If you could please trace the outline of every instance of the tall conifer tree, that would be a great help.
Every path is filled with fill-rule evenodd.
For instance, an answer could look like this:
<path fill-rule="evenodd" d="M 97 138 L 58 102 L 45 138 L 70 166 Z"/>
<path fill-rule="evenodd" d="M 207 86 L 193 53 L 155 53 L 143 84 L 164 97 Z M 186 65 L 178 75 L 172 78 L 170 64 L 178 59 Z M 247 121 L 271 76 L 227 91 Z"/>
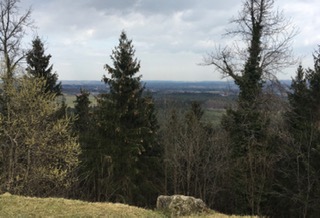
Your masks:
<path fill-rule="evenodd" d="M 32 49 L 29 50 L 26 56 L 26 60 L 28 65 L 26 70 L 29 73 L 34 77 L 45 79 L 46 83 L 44 88 L 45 92 L 49 92 L 54 93 L 58 95 L 61 95 L 61 83 L 57 83 L 58 77 L 57 73 L 52 73 L 53 65 L 49 64 L 51 56 L 49 53 L 49 55 L 45 55 L 45 51 L 44 46 L 40 38 L 36 37 L 32 42 Z"/>
<path fill-rule="evenodd" d="M 320 85 L 320 49 L 314 55 L 314 69 L 308 69 L 306 70 L 299 66 L 296 76 L 292 81 L 291 90 L 288 94 L 288 98 L 290 107 L 285 114 L 285 118 L 289 133 L 290 142 L 282 151 L 282 159 L 279 161 L 277 169 L 277 181 L 276 185 L 277 196 L 276 200 L 278 208 L 275 208 L 278 216 L 316 217 L 320 211 L 320 190 L 320 178 L 319 174 L 320 162 L 320 147 L 319 143 L 320 139 Z"/>
<path fill-rule="evenodd" d="M 136 76 L 140 69 L 140 62 L 134 57 L 135 51 L 132 44 L 132 40 L 128 39 L 124 31 L 120 34 L 119 44 L 113 51 L 111 57 L 114 66 L 106 65 L 104 66 L 111 78 L 104 76 L 104 82 L 110 87 L 110 93 L 100 100 L 100 107 L 99 111 L 101 124 L 102 141 L 112 159 L 113 177 L 114 192 L 112 196 L 112 200 L 139 205 L 145 205 L 151 201 L 155 201 L 156 195 L 156 186 L 155 177 L 153 173 L 157 172 L 159 162 L 158 159 L 160 152 L 156 142 L 156 134 L 158 127 L 152 98 L 143 95 L 144 87 L 141 83 L 141 76 Z M 149 189 L 146 193 L 141 189 Z"/>

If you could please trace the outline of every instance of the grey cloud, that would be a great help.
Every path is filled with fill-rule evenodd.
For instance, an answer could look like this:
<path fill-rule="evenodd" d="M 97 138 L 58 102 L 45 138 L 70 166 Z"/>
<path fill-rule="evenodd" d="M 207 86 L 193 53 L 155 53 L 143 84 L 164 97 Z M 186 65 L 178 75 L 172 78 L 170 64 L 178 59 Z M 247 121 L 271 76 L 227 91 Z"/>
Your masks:
<path fill-rule="evenodd" d="M 129 11 L 131 11 L 135 9 L 135 6 L 139 0 L 103 0 L 105 1 L 99 0 L 87 0 L 85 3 L 86 6 L 89 7 L 95 8 L 96 10 L 101 11 L 107 12 L 110 11 L 122 11 L 123 13 Z"/>
<path fill-rule="evenodd" d="M 223 43 L 222 36 L 231 18 L 237 15 L 243 1 L 235 0 L 131 0 L 52 0 L 48 1 L 38 0 L 22 0 L 22 5 L 26 8 L 33 4 L 33 11 L 32 16 L 35 20 L 35 24 L 39 27 L 38 32 L 40 36 L 46 38 L 49 43 L 49 48 L 53 49 L 52 56 L 67 60 L 73 50 L 77 53 L 81 53 L 84 59 L 93 60 L 90 54 L 99 52 L 100 57 L 104 55 L 103 60 L 96 60 L 103 63 L 107 59 L 113 47 L 117 45 L 120 31 L 124 29 L 128 32 L 128 37 L 132 39 L 138 54 L 155 57 L 160 53 L 164 57 L 168 56 L 183 59 L 185 54 L 192 54 L 201 58 L 203 54 L 211 51 L 214 46 Z M 320 40 L 315 31 L 319 25 L 315 15 L 308 13 L 308 15 L 313 16 L 314 22 L 308 23 L 313 19 L 303 13 L 296 13 L 304 9 L 294 5 L 298 3 L 306 3 L 308 7 L 318 8 L 320 0 L 281 0 L 280 10 L 285 4 L 294 7 L 291 11 L 293 17 L 299 19 L 304 31 L 299 41 L 299 50 L 303 50 L 307 45 L 314 48 L 314 41 Z M 309 39 L 308 43 L 303 41 Z M 77 64 L 71 62 L 72 66 Z"/>
<path fill-rule="evenodd" d="M 87 1 L 86 3 L 89 7 L 93 7 L 100 11 L 104 10 L 107 14 L 110 11 L 116 11 L 121 13 L 125 13 L 129 11 L 134 11 L 140 13 L 152 15 L 153 14 L 168 14 L 178 10 L 183 10 L 192 6 L 196 1 L 190 0 L 108 0 L 104 1 L 98 0 L 91 1 Z"/>
<path fill-rule="evenodd" d="M 120 13 L 133 12 L 141 13 L 145 15 L 150 16 L 158 14 L 168 15 L 178 11 L 193 10 L 193 9 L 199 11 L 201 15 L 201 9 L 211 8 L 215 10 L 229 10 L 236 5 L 241 3 L 237 0 L 228 0 L 220 1 L 204 0 L 200 1 L 192 0 L 104 0 L 106 1 L 98 0 L 88 0 L 84 3 L 89 7 L 92 7 L 100 11 L 103 11 L 107 13 L 116 11 Z"/>
<path fill-rule="evenodd" d="M 178 11 L 186 10 L 191 8 L 195 5 L 197 1 L 189 0 L 171 0 L 163 1 L 145 0 L 141 0 L 138 5 L 138 9 L 146 13 L 153 14 L 169 14 Z"/>

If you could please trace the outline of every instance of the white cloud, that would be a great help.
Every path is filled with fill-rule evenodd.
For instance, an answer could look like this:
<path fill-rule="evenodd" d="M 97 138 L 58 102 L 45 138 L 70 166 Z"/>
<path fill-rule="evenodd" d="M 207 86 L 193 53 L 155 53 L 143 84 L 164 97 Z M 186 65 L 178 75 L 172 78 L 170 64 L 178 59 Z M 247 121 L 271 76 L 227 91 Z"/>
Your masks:
<path fill-rule="evenodd" d="M 231 18 L 237 16 L 237 11 L 241 10 L 241 1 L 235 0 L 214 1 L 210 0 L 120 0 L 54 0 L 50 1 L 34 0 L 24 0 L 21 5 L 26 8 L 33 4 L 33 11 L 32 15 L 38 28 L 37 33 L 44 38 L 48 45 L 47 52 L 51 54 L 54 67 L 61 79 L 101 79 L 103 72 L 103 64 L 110 62 L 110 56 L 113 48 L 118 44 L 118 38 L 121 30 L 126 30 L 129 38 L 133 39 L 133 43 L 137 51 L 136 56 L 142 63 L 141 71 L 146 79 L 167 79 L 195 80 L 220 79 L 220 75 L 212 73 L 213 67 L 200 67 L 196 65 L 201 61 L 204 54 L 211 51 L 220 44 L 231 43 L 231 39 L 222 37 Z M 276 0 L 278 8 L 283 9 L 286 17 L 292 18 L 293 23 L 300 28 L 300 34 L 295 40 L 294 49 L 298 54 L 310 57 L 312 52 L 320 41 L 320 35 L 318 31 L 320 27 L 320 20 L 317 12 L 320 7 L 320 1 L 316 0 Z M 310 63 L 310 59 L 306 63 Z"/>

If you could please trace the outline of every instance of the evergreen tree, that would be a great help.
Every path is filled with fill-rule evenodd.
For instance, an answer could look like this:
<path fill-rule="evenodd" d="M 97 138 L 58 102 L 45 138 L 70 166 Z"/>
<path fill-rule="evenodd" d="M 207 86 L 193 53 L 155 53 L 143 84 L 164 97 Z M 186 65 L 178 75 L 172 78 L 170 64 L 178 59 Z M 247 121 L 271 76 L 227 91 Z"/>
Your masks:
<path fill-rule="evenodd" d="M 98 136 L 96 132 L 96 120 L 94 114 L 94 109 L 90 105 L 91 103 L 89 99 L 90 94 L 88 91 L 81 89 L 79 94 L 76 96 L 75 105 L 75 109 L 74 111 L 77 118 L 74 124 L 74 131 L 76 135 L 78 135 L 80 146 L 81 147 L 80 164 L 78 174 L 79 182 L 76 188 L 77 192 L 75 197 L 78 198 L 89 201 L 100 201 L 99 195 L 100 186 L 104 186 L 102 183 L 106 181 L 101 181 L 97 178 L 101 178 L 100 174 L 107 168 L 105 163 L 100 161 L 102 156 L 103 160 L 103 153 L 99 149 L 97 141 Z M 105 185 L 109 185 L 107 182 Z"/>
<path fill-rule="evenodd" d="M 319 64 L 320 60 L 319 51 L 314 56 L 314 69 L 304 70 L 300 65 L 297 71 L 296 77 L 292 80 L 291 89 L 288 94 L 288 98 L 290 106 L 289 110 L 285 114 L 285 118 L 289 133 L 290 140 L 288 144 L 282 151 L 283 156 L 277 168 L 277 181 L 276 185 L 277 197 L 275 200 L 277 202 L 276 213 L 284 217 L 292 216 L 301 217 L 316 217 L 320 211 L 319 203 L 320 205 L 320 178 L 319 174 L 320 162 L 320 148 L 319 144 L 320 138 L 320 131 L 319 127 L 320 119 L 320 69 Z"/>
<path fill-rule="evenodd" d="M 143 96 L 144 87 L 141 83 L 141 76 L 134 76 L 139 72 L 140 66 L 140 62 L 134 57 L 135 51 L 132 44 L 132 40 L 128 40 L 125 32 L 121 32 L 119 44 L 113 51 L 111 57 L 114 66 L 106 65 L 105 67 L 111 78 L 104 77 L 104 82 L 110 87 L 110 93 L 104 96 L 100 101 L 99 117 L 101 136 L 101 146 L 106 148 L 107 156 L 112 157 L 113 188 L 114 192 L 111 199 L 132 204 L 142 205 L 146 205 L 152 201 L 155 202 L 157 184 L 154 180 L 156 177 L 150 174 L 156 172 L 159 162 L 157 158 L 161 155 L 157 152 L 160 146 L 156 143 L 156 135 L 158 127 L 152 98 Z M 147 192 L 142 190 L 149 187 Z M 152 197 L 154 199 L 148 199 L 148 196 Z"/>
<path fill-rule="evenodd" d="M 56 73 L 52 73 L 53 65 L 49 65 L 51 55 L 45 55 L 45 51 L 44 46 L 40 38 L 36 37 L 32 42 L 32 49 L 29 50 L 26 56 L 26 60 L 28 65 L 27 69 L 26 69 L 28 73 L 37 78 L 41 78 L 45 79 L 46 83 L 44 89 L 45 92 L 51 92 L 56 94 L 57 95 L 61 95 L 61 82 L 57 84 L 58 76 Z"/>
<path fill-rule="evenodd" d="M 306 73 L 302 66 L 300 65 L 297 70 L 296 76 L 292 81 L 290 89 L 292 90 L 288 94 L 288 98 L 290 106 L 290 110 L 286 112 L 287 121 L 290 122 L 289 128 L 290 132 L 294 133 L 296 131 L 302 131 L 306 129 L 305 122 L 303 121 L 308 120 L 310 123 L 310 114 L 310 102 L 311 104 L 310 99 L 307 77 L 306 79 Z"/>
<path fill-rule="evenodd" d="M 75 105 L 75 114 L 77 115 L 77 119 L 75 122 L 75 127 L 76 131 L 80 133 L 80 134 L 88 129 L 88 128 L 90 121 L 90 105 L 91 103 L 89 99 L 90 94 L 88 91 L 81 89 L 80 90 L 80 94 L 76 96 L 76 100 L 74 101 Z"/>

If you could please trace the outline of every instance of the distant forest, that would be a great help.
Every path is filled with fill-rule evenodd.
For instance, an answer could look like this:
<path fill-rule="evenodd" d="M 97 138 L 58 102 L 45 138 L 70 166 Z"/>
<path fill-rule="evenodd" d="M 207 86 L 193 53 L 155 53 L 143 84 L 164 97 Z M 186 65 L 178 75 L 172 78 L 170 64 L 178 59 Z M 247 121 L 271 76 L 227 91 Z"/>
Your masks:
<path fill-rule="evenodd" d="M 228 92 L 238 94 L 240 88 L 235 84 L 233 80 L 229 81 L 197 81 L 193 82 L 187 81 L 166 81 L 148 80 L 146 81 L 142 80 L 141 82 L 145 87 L 147 91 L 154 93 L 213 93 L 211 94 Z M 63 94 L 74 95 L 79 94 L 80 89 L 84 89 L 93 94 L 100 94 L 105 93 L 109 91 L 109 87 L 102 81 L 94 80 L 61 80 Z M 285 88 L 289 88 L 291 84 L 291 80 L 280 80 L 281 85 Z"/>
<path fill-rule="evenodd" d="M 0 55 L 1 59 L 0 126 L 0 192 L 26 196 L 71 198 L 94 202 L 117 202 L 144 207 L 154 208 L 158 195 L 182 194 L 203 199 L 210 208 L 228 214 L 255 215 L 263 217 L 319 217 L 320 210 L 320 47 L 314 50 L 314 68 L 299 67 L 297 60 L 293 55 L 291 46 L 297 31 L 280 11 L 275 9 L 273 0 L 243 0 L 243 7 L 232 21 L 234 25 L 225 34 L 235 41 L 226 47 L 220 47 L 205 56 L 202 64 L 213 68 L 231 82 L 201 82 L 197 83 L 149 81 L 145 84 L 140 73 L 140 60 L 136 56 L 133 42 L 123 30 L 120 34 L 119 42 L 110 54 L 112 64 L 103 66 L 107 75 L 102 75 L 102 82 L 59 81 L 41 38 L 37 36 L 32 40 L 30 48 L 23 48 L 22 44 L 26 31 L 33 27 L 31 9 L 24 12 L 19 11 L 19 0 L 0 0 Z M 297 66 L 295 77 L 290 81 L 278 81 L 277 74 L 289 66 Z"/>

